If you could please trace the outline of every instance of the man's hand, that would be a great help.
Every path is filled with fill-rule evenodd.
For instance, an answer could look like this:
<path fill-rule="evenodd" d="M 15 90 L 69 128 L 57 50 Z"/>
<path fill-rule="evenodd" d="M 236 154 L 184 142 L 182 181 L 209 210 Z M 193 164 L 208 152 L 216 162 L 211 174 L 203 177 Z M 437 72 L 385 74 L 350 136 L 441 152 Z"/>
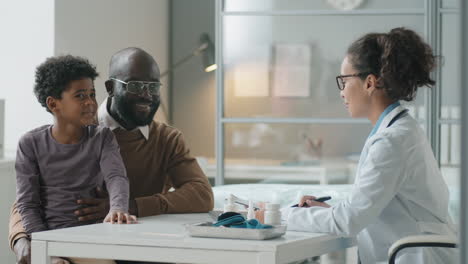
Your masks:
<path fill-rule="evenodd" d="M 31 262 L 31 242 L 26 238 L 24 237 L 17 240 L 14 245 L 14 252 L 16 256 L 17 264 L 30 264 Z"/>
<path fill-rule="evenodd" d="M 104 222 L 109 222 L 112 224 L 116 223 L 120 224 L 127 223 L 125 224 L 130 224 L 137 223 L 137 219 L 136 216 L 128 214 L 128 213 L 123 211 L 117 210 L 111 210 L 107 215 L 105 219 L 104 218 Z"/>
<path fill-rule="evenodd" d="M 109 203 L 108 193 L 100 188 L 98 187 L 96 191 L 97 193 L 97 198 L 84 198 L 77 201 L 78 204 L 86 206 L 85 207 L 74 212 L 77 217 L 79 221 L 83 221 L 100 220 L 104 218 L 108 213 L 110 208 Z"/>

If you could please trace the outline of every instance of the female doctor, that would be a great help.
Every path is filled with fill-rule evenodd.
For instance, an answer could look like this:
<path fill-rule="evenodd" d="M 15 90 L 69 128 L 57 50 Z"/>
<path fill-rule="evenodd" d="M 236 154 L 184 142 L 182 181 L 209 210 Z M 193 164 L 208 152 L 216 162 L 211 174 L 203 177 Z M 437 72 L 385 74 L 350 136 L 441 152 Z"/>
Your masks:
<path fill-rule="evenodd" d="M 400 104 L 399 100 L 412 101 L 418 88 L 422 86 L 431 86 L 435 84 L 429 75 L 435 66 L 435 58 L 430 47 L 413 31 L 403 28 L 396 28 L 387 33 L 373 33 L 365 35 L 353 43 L 349 48 L 341 66 L 341 75 L 336 77 L 341 96 L 350 115 L 355 118 L 368 118 L 374 126 L 365 143 L 358 165 L 355 183 L 349 196 L 343 201 L 331 207 L 327 204 L 313 201 L 313 196 L 301 197 L 300 207 L 283 209 L 283 216 L 287 218 L 288 230 L 331 233 L 340 236 L 357 236 L 360 262 L 364 264 L 370 264 L 388 260 L 388 251 L 392 243 L 406 236 L 425 234 L 455 235 L 455 230 L 448 212 L 449 193 L 424 132 L 416 120 L 412 118 Z M 397 259 L 397 263 L 456 263 L 455 249 L 429 248 L 404 249 Z"/>

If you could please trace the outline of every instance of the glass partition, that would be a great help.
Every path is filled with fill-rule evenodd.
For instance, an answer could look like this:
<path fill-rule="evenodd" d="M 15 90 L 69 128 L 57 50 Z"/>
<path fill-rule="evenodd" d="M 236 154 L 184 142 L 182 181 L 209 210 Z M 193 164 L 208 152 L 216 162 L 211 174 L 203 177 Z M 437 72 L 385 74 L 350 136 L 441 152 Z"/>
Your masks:
<path fill-rule="evenodd" d="M 347 135 L 342 139 L 350 140 L 361 137 L 366 120 L 351 119 L 343 106 L 334 76 L 339 74 L 342 60 L 348 46 L 359 37 L 370 32 L 387 32 L 394 27 L 406 27 L 414 30 L 424 37 L 429 36 L 427 40 L 442 57 L 438 73 L 434 75 L 441 88 L 432 89 L 420 88 L 415 101 L 411 103 L 403 102 L 427 133 L 438 154 L 440 149 L 446 153 L 456 150 L 457 124 L 437 127 L 446 121 L 450 123 L 458 115 L 457 105 L 452 103 L 459 96 L 453 91 L 456 86 L 456 46 L 451 39 L 456 31 L 449 28 L 457 20 L 449 0 L 434 3 L 427 1 L 365 1 L 351 12 L 336 11 L 327 1 L 276 0 L 262 1 L 225 0 L 218 2 L 217 27 L 218 54 L 222 57 L 218 73 L 217 138 L 217 150 L 218 166 L 227 165 L 234 159 L 262 160 L 275 158 L 270 156 L 276 153 L 282 162 L 291 158 L 286 155 L 279 155 L 295 144 L 284 146 L 273 140 L 271 144 L 259 145 L 254 149 L 232 145 L 242 134 L 262 128 L 280 133 L 290 132 L 289 140 L 297 136 L 297 131 L 309 126 L 330 136 L 329 143 L 341 138 L 331 136 L 346 126 Z M 456 161 L 456 154 L 445 155 L 446 164 Z M 278 145 L 278 152 L 272 151 L 273 145 Z M 217 172 L 221 177 L 226 170 Z M 323 146 L 326 153 L 329 146 Z M 439 145 L 443 140 L 444 146 Z"/>
<path fill-rule="evenodd" d="M 348 118 L 348 114 L 343 106 L 336 83 L 335 77 L 340 74 L 340 67 L 347 48 L 354 40 L 369 32 L 386 32 L 395 27 L 404 26 L 424 35 L 424 17 L 411 15 L 387 16 L 370 16 L 343 16 L 225 16 L 223 22 L 223 36 L 224 112 L 226 117 L 271 117 Z M 419 93 L 417 104 L 424 105 L 424 93 Z"/>
<path fill-rule="evenodd" d="M 459 23 L 460 15 L 458 8 L 458 1 L 452 1 L 446 0 L 442 2 L 442 9 L 440 9 L 440 47 L 441 62 L 439 66 L 440 76 L 439 82 L 440 84 L 440 111 L 438 121 L 439 136 L 440 140 L 439 145 L 439 160 L 442 174 L 449 187 L 452 202 L 450 202 L 452 215 L 456 223 L 459 223 L 460 200 L 461 150 L 462 143 L 461 124 L 461 90 L 460 77 L 461 73 L 460 66 L 461 65 L 460 27 Z"/>
<path fill-rule="evenodd" d="M 360 1 L 347 1 L 351 3 L 344 3 L 344 1 L 322 0 L 324 1 L 310 0 L 253 0 L 224 0 L 224 11 L 231 12 L 247 12 L 251 11 L 255 12 L 264 11 L 274 11 L 297 10 L 335 10 L 356 9 L 360 10 L 383 9 L 405 9 L 424 8 L 424 0 L 413 0 L 409 1 L 403 0 L 396 0 L 390 1 L 386 0 Z"/>
<path fill-rule="evenodd" d="M 460 39 L 458 21 L 459 15 L 456 13 L 441 14 L 441 25 L 442 29 L 441 44 L 441 63 L 440 67 L 442 72 L 440 81 L 442 89 L 441 98 L 441 102 L 442 106 L 451 108 L 448 115 L 440 116 L 444 119 L 451 119 L 452 111 L 459 112 L 459 108 L 460 100 L 460 92 L 459 88 L 460 76 L 460 58 L 459 54 L 460 48 Z M 458 113 L 458 117 L 454 116 L 453 118 L 458 119 L 460 118 Z"/>
<path fill-rule="evenodd" d="M 225 183 L 313 183 L 327 184 L 332 183 L 352 183 L 354 178 L 354 169 L 359 158 L 359 154 L 371 129 L 371 123 L 359 124 L 283 124 L 261 123 L 237 123 L 233 124 L 225 124 Z M 213 162 L 209 163 L 214 166 Z"/>

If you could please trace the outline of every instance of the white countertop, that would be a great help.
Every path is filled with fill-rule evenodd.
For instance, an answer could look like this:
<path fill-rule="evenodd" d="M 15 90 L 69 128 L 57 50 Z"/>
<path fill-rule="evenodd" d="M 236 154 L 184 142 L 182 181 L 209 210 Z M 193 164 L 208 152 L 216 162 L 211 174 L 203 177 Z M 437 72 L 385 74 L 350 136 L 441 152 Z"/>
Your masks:
<path fill-rule="evenodd" d="M 168 214 L 150 217 L 140 218 L 138 224 L 127 225 L 109 224 L 98 224 L 34 233 L 32 239 L 39 240 L 45 240 L 59 242 L 75 242 L 99 244 L 103 244 L 151 246 L 157 246 L 181 248 L 194 248 L 230 250 L 234 249 L 248 251 L 272 251 L 280 245 L 291 244 L 314 237 L 317 243 L 333 240 L 338 238 L 337 237 L 324 234 L 297 232 L 288 232 L 281 238 L 263 241 L 230 239 L 198 238 L 191 237 L 186 233 L 184 224 L 213 221 L 208 214 Z"/>
<path fill-rule="evenodd" d="M 106 258 L 149 261 L 207 263 L 236 263 L 240 261 L 246 263 L 286 263 L 332 252 L 354 246 L 354 240 L 350 238 L 344 238 L 323 234 L 300 232 L 287 232 L 284 236 L 269 240 L 254 240 L 203 238 L 190 237 L 186 232 L 184 225 L 208 221 L 212 221 L 208 214 L 168 214 L 139 219 L 139 224 L 127 225 L 98 224 L 33 233 L 33 251 L 38 253 L 33 254 L 33 263 L 47 263 L 48 256 L 55 256 L 93 258 Z"/>

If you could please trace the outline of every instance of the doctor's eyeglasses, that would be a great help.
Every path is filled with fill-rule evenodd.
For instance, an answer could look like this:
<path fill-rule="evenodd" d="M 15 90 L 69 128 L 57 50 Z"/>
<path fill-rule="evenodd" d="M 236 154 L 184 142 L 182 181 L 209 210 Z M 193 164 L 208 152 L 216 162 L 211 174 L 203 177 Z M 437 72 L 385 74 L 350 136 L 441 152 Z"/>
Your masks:
<path fill-rule="evenodd" d="M 345 75 L 340 75 L 336 76 L 336 80 L 338 88 L 340 91 L 344 89 L 345 85 L 344 78 L 353 77 L 362 77 L 370 74 L 372 73 L 366 72 L 362 72 L 364 73 L 360 73 Z"/>

